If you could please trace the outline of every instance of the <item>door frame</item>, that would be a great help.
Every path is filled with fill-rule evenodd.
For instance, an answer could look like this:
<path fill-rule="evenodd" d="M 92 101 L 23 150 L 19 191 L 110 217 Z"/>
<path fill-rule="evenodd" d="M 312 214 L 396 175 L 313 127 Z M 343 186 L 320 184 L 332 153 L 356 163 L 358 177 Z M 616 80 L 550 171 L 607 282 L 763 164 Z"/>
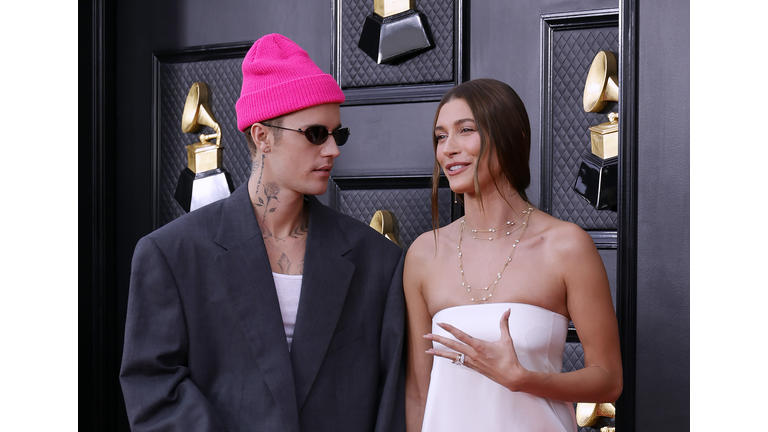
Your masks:
<path fill-rule="evenodd" d="M 638 157 L 638 0 L 621 0 L 619 10 L 619 76 L 621 92 L 619 103 L 619 140 L 618 197 L 617 210 L 618 214 L 617 265 L 617 312 L 623 369 L 623 392 L 616 404 L 617 413 L 616 428 L 622 432 L 634 431 L 635 424 L 636 390 L 636 342 L 637 296 Z"/>

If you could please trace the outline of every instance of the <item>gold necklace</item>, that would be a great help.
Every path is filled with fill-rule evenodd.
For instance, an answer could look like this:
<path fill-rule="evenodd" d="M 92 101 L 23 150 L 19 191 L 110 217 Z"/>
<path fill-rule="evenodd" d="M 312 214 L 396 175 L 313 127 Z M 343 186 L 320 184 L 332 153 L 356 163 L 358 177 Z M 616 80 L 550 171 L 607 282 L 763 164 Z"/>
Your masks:
<path fill-rule="evenodd" d="M 482 288 L 472 288 L 466 280 L 464 273 L 461 246 L 462 239 L 465 228 L 465 220 L 463 217 L 460 228 L 460 235 L 457 248 L 458 250 L 459 265 L 462 282 L 462 286 L 466 289 L 472 302 L 477 301 L 486 301 L 491 299 L 494 290 L 502 276 L 503 272 L 511 261 L 516 249 L 517 244 L 525 231 L 529 217 L 533 210 L 532 204 L 528 203 L 528 209 L 522 212 L 521 215 L 526 214 L 525 222 L 523 223 L 519 234 L 512 246 L 512 250 L 506 259 L 500 272 L 497 273 L 497 277 L 489 285 Z M 480 291 L 483 293 L 482 297 L 475 298 L 472 291 Z"/>
<path fill-rule="evenodd" d="M 526 214 L 525 210 L 517 217 L 513 220 L 508 221 L 504 224 L 499 227 L 491 229 L 483 230 L 473 229 L 466 227 L 468 231 L 472 232 L 472 238 L 475 239 L 486 240 L 491 241 L 509 235 L 513 232 L 521 228 L 522 227 L 518 227 L 514 229 L 510 229 L 504 230 L 504 228 L 510 228 Z M 490 236 L 486 236 L 488 237 L 482 235 L 478 236 L 479 233 L 487 233 L 494 234 L 498 232 L 500 233 L 496 237 Z M 523 222 L 523 226 L 526 226 L 527 222 Z"/>

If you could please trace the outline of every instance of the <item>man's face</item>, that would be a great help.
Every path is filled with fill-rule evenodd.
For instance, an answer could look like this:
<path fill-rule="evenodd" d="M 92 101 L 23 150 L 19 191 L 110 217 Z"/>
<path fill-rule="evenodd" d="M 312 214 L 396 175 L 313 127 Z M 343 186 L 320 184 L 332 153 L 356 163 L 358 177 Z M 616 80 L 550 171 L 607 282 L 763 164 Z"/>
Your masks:
<path fill-rule="evenodd" d="M 289 130 L 281 130 L 278 141 L 274 143 L 268 156 L 268 165 L 273 177 L 281 187 L 306 195 L 320 195 L 326 192 L 329 177 L 335 159 L 340 153 L 333 135 L 329 135 L 326 141 L 320 145 L 312 144 L 303 133 Z M 341 126 L 339 104 L 324 104 L 294 112 L 283 117 L 281 126 L 285 128 L 306 130 L 310 126 L 323 126 L 330 132 Z"/>

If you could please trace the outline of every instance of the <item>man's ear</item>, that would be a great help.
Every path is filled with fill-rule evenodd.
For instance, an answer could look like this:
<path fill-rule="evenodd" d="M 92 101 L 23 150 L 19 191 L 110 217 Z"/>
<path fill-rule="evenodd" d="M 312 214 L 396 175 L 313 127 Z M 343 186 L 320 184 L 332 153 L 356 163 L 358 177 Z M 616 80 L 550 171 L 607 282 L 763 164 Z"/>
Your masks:
<path fill-rule="evenodd" d="M 254 123 L 250 128 L 252 138 L 256 146 L 260 151 L 264 153 L 268 153 L 271 149 L 272 145 L 273 136 L 266 126 L 264 126 L 260 123 Z"/>

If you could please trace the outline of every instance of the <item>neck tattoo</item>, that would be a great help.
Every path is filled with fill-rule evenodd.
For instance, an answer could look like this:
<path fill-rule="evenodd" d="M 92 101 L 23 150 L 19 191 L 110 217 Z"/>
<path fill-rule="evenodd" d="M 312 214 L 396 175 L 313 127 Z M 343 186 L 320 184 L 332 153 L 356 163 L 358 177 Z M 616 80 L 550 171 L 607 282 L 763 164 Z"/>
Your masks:
<path fill-rule="evenodd" d="M 288 238 L 296 240 L 301 238 L 307 234 L 308 228 L 303 222 L 299 227 L 295 228 L 291 233 L 286 236 L 282 237 L 278 237 L 273 234 L 272 231 L 265 227 L 263 237 L 264 240 L 272 239 L 275 243 L 279 242 L 283 242 L 285 243 Z"/>
<path fill-rule="evenodd" d="M 273 182 L 267 182 L 265 185 L 264 194 L 266 201 L 260 197 L 256 197 L 258 202 L 253 202 L 253 205 L 257 207 L 263 208 L 262 223 L 265 222 L 267 215 L 275 211 L 276 207 L 269 208 L 270 203 L 273 200 L 278 203 L 280 202 L 277 196 L 280 192 L 280 188 L 278 184 Z"/>
<path fill-rule="evenodd" d="M 256 189 L 254 193 L 254 196 L 258 196 L 259 188 L 260 190 L 261 181 L 263 173 L 264 166 L 265 156 L 266 155 L 262 154 L 261 161 L 259 176 Z"/>

